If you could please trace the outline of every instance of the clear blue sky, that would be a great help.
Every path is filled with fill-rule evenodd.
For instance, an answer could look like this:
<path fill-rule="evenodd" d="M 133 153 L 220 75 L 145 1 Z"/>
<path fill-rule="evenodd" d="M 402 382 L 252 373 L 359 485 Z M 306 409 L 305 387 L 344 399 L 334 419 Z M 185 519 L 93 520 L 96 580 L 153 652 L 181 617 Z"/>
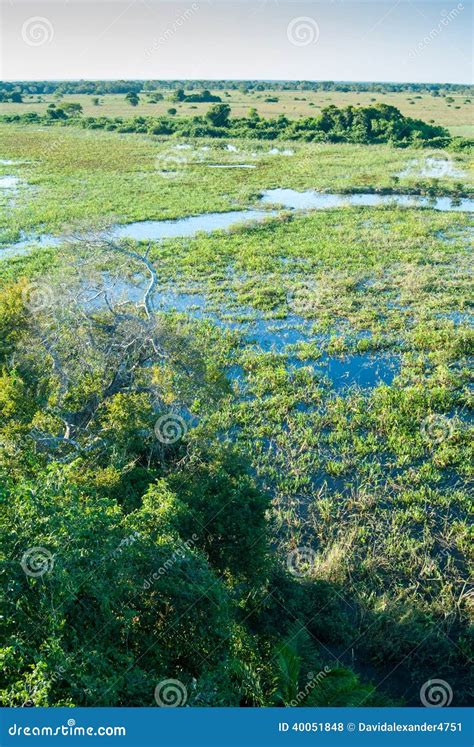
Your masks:
<path fill-rule="evenodd" d="M 2 44 L 0 76 L 4 79 L 119 78 L 216 78 L 465 82 L 472 82 L 472 0 L 362 0 L 326 0 L 307 2 L 292 0 L 193 0 L 165 2 L 161 0 L 35 0 L 2 0 Z"/>

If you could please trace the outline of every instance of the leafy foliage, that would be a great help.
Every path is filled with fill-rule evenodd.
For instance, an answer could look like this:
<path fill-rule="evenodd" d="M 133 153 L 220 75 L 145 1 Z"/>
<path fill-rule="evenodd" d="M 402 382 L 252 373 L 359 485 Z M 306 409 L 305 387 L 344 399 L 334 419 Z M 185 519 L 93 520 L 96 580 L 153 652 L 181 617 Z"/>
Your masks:
<path fill-rule="evenodd" d="M 172 676 L 186 684 L 189 704 L 202 706 L 329 705 L 382 705 L 388 699 L 371 685 L 395 670 L 389 691 L 418 702 L 419 685 L 435 674 L 452 684 L 456 703 L 468 702 L 467 660 L 470 649 L 468 487 L 472 449 L 468 431 L 470 330 L 463 320 L 468 308 L 467 216 L 387 207 L 380 210 L 350 209 L 280 217 L 229 232 L 151 245 L 72 240 L 68 250 L 40 251 L 2 264 L 0 295 L 0 487 L 3 599 L 2 702 L 13 705 L 152 705 L 156 682 Z M 40 188 L 11 207 L 3 236 L 25 227 L 59 231 L 65 221 L 106 214 L 126 220 L 165 217 L 247 204 L 267 182 L 282 178 L 294 188 L 366 185 L 372 190 L 390 189 L 392 174 L 421 153 L 380 146 L 294 144 L 292 159 L 269 155 L 268 143 L 237 141 L 238 147 L 261 153 L 263 169 L 250 170 L 245 183 L 233 170 L 218 172 L 191 164 L 185 178 L 166 181 L 156 173 L 155 158 L 170 152 L 176 141 L 80 131 L 78 111 L 48 128 L 3 127 L 8 154 L 27 162 L 28 176 Z M 139 303 L 114 298 L 109 286 L 129 282 L 135 291 L 153 281 L 153 270 L 164 284 L 204 294 L 214 321 L 156 311 L 142 296 Z M 354 385 L 342 392 L 328 383 L 327 364 L 387 355 L 397 357 L 397 378 L 364 391 Z M 288 332 L 297 313 L 299 330 L 311 328 L 311 338 L 288 345 L 286 353 L 259 348 L 247 330 Z M 396 118 L 352 118 L 350 137 L 402 137 Z M 281 559 L 302 544 L 315 552 L 314 574 L 295 579 Z M 442 443 L 428 444 L 420 426 L 435 413 L 453 420 L 453 435 Z M 171 413 L 185 421 L 185 434 L 174 443 L 164 443 L 156 436 L 156 420 Z M 41 546 L 52 566 L 36 578 L 21 567 L 26 551 Z M 434 184 L 406 177 L 407 189 L 458 193 L 450 180 Z M 206 141 L 212 162 L 234 158 L 223 140 Z M 349 134 L 348 121 L 337 112 L 327 118 L 328 134 Z M 194 122 L 193 127 L 228 137 L 236 120 L 224 127 Z M 253 112 L 244 125 L 265 130 L 266 124 Z M 147 131 L 147 122 L 137 117 L 130 126 Z M 47 303 L 34 306 L 35 288 Z"/>
<path fill-rule="evenodd" d="M 256 487 L 244 455 L 208 435 L 203 439 L 186 439 L 175 445 L 160 445 L 153 435 L 153 423 L 167 401 L 192 412 L 207 386 L 208 368 L 183 328 L 159 316 L 148 318 L 143 308 L 114 306 L 85 311 L 73 271 L 57 285 L 50 276 L 51 304 L 45 309 L 28 306 L 30 283 L 25 277 L 3 288 L 0 300 L 0 325 L 5 332 L 2 353 L 0 490 L 3 593 L 2 703 L 10 705 L 152 705 L 155 683 L 173 675 L 188 688 L 191 702 L 202 705 L 265 705 L 271 701 L 273 674 L 269 652 L 274 635 L 247 622 L 249 601 L 271 576 L 275 561 L 271 554 L 266 516 L 269 501 Z M 212 371 L 212 395 L 206 398 L 206 409 L 219 402 L 216 371 Z"/>
<path fill-rule="evenodd" d="M 238 137 L 268 140 L 280 139 L 311 142 L 341 142 L 371 144 L 380 143 L 389 143 L 402 147 L 410 145 L 424 145 L 435 148 L 449 146 L 451 139 L 448 131 L 442 127 L 404 116 L 396 107 L 380 104 L 367 107 L 347 107 L 342 109 L 332 106 L 324 108 L 320 115 L 291 121 L 282 115 L 275 119 L 260 118 L 254 111 L 246 118 L 229 118 L 231 111 L 229 104 L 215 103 L 204 117 L 198 116 L 191 118 L 180 117 L 171 119 L 167 118 L 139 117 L 134 120 L 112 119 L 105 117 L 84 117 L 80 121 L 82 127 L 96 129 L 114 129 L 120 132 L 148 132 L 152 134 L 177 134 L 187 137 Z M 3 115 L 1 120 L 6 122 L 43 123 L 49 120 L 33 112 L 22 115 Z M 67 119 L 67 114 L 63 108 L 49 108 L 49 119 Z M 127 96 L 132 105 L 138 104 L 138 95 L 130 92 Z M 69 124 L 77 124 L 77 119 L 69 118 Z"/>

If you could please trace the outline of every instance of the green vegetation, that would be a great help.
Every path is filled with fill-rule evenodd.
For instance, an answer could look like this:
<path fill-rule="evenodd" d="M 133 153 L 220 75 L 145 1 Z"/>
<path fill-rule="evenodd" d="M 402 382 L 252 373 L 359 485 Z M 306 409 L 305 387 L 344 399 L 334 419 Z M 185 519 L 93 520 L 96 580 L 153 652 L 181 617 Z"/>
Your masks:
<path fill-rule="evenodd" d="M 71 264 L 67 279 L 56 260 L 57 278 L 46 281 L 20 279 L 4 285 L 0 301 L 0 322 L 2 329 L 2 450 L 1 455 L 3 572 L 6 578 L 2 697 L 10 705 L 151 705 L 155 683 L 173 673 L 184 682 L 195 705 L 270 705 L 277 696 L 277 681 L 282 677 L 276 652 L 281 637 L 298 620 L 298 632 L 313 624 L 314 608 L 335 606 L 326 583 L 315 583 L 305 588 L 289 575 L 271 551 L 266 515 L 270 497 L 257 489 L 243 454 L 205 425 L 207 418 L 227 401 L 230 390 L 222 371 L 223 343 L 212 328 L 161 316 L 153 317 L 115 305 L 110 312 L 85 313 L 79 300 L 84 266 Z M 161 419 L 202 419 L 203 433 L 168 446 L 155 434 Z M 339 702 L 380 702 L 370 685 L 360 688 L 354 674 L 352 686 L 337 691 Z M 340 670 L 333 666 L 333 675 L 320 686 L 319 698 L 333 699 L 332 680 Z M 322 666 L 321 654 L 313 645 L 312 661 Z M 48 562 L 47 576 L 40 572 Z"/>
<path fill-rule="evenodd" d="M 138 106 L 140 99 L 137 93 L 133 92 L 130 92 L 126 94 L 125 99 L 130 105 L 134 107 Z"/>
<path fill-rule="evenodd" d="M 410 145 L 430 147 L 446 147 L 452 142 L 449 132 L 441 127 L 403 116 L 397 108 L 382 104 L 359 108 L 350 106 L 342 110 L 332 106 L 323 109 L 320 116 L 292 121 L 282 115 L 275 119 L 263 119 L 253 108 L 247 118 L 229 119 L 231 108 L 228 104 L 216 103 L 209 110 L 204 118 L 198 115 L 191 118 L 168 119 L 164 118 L 138 117 L 130 120 L 89 117 L 80 120 L 81 126 L 85 128 L 168 135 L 173 134 L 184 137 L 238 137 L 268 140 L 278 139 L 312 142 L 348 142 L 365 144 L 388 143 L 402 147 Z M 49 121 L 33 111 L 20 115 L 3 115 L 3 121 L 33 124 L 41 124 Z M 67 119 L 68 111 L 50 104 L 49 114 L 54 106 L 54 119 Z M 136 93 L 129 93 L 126 98 L 132 106 L 138 106 L 139 98 Z M 71 110 L 68 122 L 76 124 L 76 110 Z M 464 148 L 468 145 L 467 141 L 457 145 Z M 168 109 L 168 114 L 175 110 Z"/>
<path fill-rule="evenodd" d="M 178 102 L 206 103 L 213 102 L 220 102 L 221 98 L 218 96 L 212 95 L 209 90 L 205 89 L 200 92 L 196 94 L 190 94 L 186 95 L 184 88 L 177 88 L 172 94 L 170 98 L 171 101 Z"/>
<path fill-rule="evenodd" d="M 9 84 L 8 90 L 0 91 L 0 110 L 6 114 L 21 114 L 33 112 L 43 115 L 50 103 L 74 101 L 81 103 L 86 116 L 97 116 L 95 88 L 100 92 L 101 114 L 112 119 L 119 117 L 127 120 L 130 116 L 130 105 L 125 99 L 126 94 L 132 92 L 138 95 L 140 100 L 134 110 L 137 116 L 164 117 L 171 98 L 175 100 L 180 116 L 190 117 L 196 114 L 205 116 L 209 102 L 222 100 L 231 106 L 231 118 L 244 118 L 253 107 L 261 118 L 273 119 L 283 115 L 291 120 L 313 117 L 329 106 L 335 106 L 340 109 L 348 107 L 371 107 L 378 102 L 399 109 L 403 115 L 444 126 L 453 136 L 474 136 L 472 94 L 472 86 L 445 87 L 439 86 L 431 91 L 420 85 L 420 94 L 408 97 L 402 86 L 391 86 L 370 92 L 370 84 L 347 90 L 346 86 L 317 84 L 303 91 L 300 83 L 286 83 L 277 88 L 278 95 L 269 96 L 260 84 L 248 87 L 231 83 L 226 87 L 220 82 L 208 84 L 160 82 L 122 83 L 109 81 L 103 87 L 99 82 L 65 85 L 66 91 L 54 90 L 58 83 L 32 84 Z M 454 100 L 454 104 L 445 103 L 448 93 Z"/>
<path fill-rule="evenodd" d="M 270 152 L 275 145 L 259 141 L 200 139 L 193 147 L 182 150 L 177 147 L 191 143 L 179 139 L 60 127 L 35 127 L 0 124 L 2 151 L 6 159 L 15 161 L 16 165 L 0 165 L 1 174 L 11 174 L 13 169 L 24 183 L 15 196 L 15 204 L 0 212 L 0 238 L 4 244 L 17 240 L 22 231 L 27 233 L 40 231 L 56 233 L 91 222 L 97 224 L 154 219 L 171 219 L 213 211 L 222 211 L 250 207 L 263 189 L 282 186 L 300 190 L 386 192 L 472 194 L 474 190 L 469 174 L 469 154 L 465 151 L 449 155 L 459 175 L 437 179 L 422 176 L 418 167 L 399 177 L 414 160 L 423 163 L 423 152 L 413 148 L 397 149 L 381 144 L 367 148 L 361 145 L 337 144 L 277 143 L 280 150 L 290 149 L 295 155 L 286 156 Z M 213 169 L 208 166 L 217 163 L 231 165 L 242 162 L 255 165 L 254 169 L 246 169 L 244 181 L 240 169 Z M 229 142 L 238 150 L 234 153 L 226 148 Z"/>
<path fill-rule="evenodd" d="M 67 245 L 0 261 L 0 475 L 3 595 L 2 702 L 8 705 L 153 705 L 155 684 L 170 677 L 184 683 L 189 705 L 293 706 L 419 704 L 420 687 L 431 678 L 443 678 L 453 690 L 453 705 L 468 704 L 472 614 L 469 482 L 472 478 L 472 315 L 469 214 L 419 209 L 351 207 L 304 213 L 277 211 L 261 222 L 214 233 L 157 242 L 111 241 L 98 231 L 111 224 L 254 207 L 262 190 L 274 187 L 331 191 L 416 192 L 451 195 L 472 194 L 468 149 L 444 152 L 456 175 L 423 176 L 422 171 L 433 152 L 415 147 L 395 148 L 387 142 L 311 142 L 279 139 L 277 151 L 261 137 L 229 136 L 236 124 L 226 105 L 216 101 L 212 109 L 226 124 L 201 119 L 221 137 L 181 137 L 192 121 L 178 116 L 175 135 L 112 131 L 20 121 L 0 124 L 1 175 L 19 177 L 19 186 L 2 196 L 0 230 L 3 247 L 28 234 L 71 232 Z M 373 139 L 399 140 L 399 114 L 370 120 Z M 330 112 L 330 132 L 344 132 L 347 113 Z M 266 130 L 257 112 L 240 125 L 248 134 L 252 120 Z M 345 129 L 356 141 L 365 118 Z M 87 121 L 70 109 L 65 123 Z M 246 164 L 253 169 L 208 168 Z M 281 131 L 301 132 L 295 121 Z"/>
<path fill-rule="evenodd" d="M 73 93 L 78 94 L 97 94 L 102 95 L 119 93 L 161 90 L 184 91 L 185 87 L 190 90 L 206 90 L 212 88 L 216 90 L 241 90 L 247 93 L 254 91 L 275 91 L 296 90 L 301 91 L 376 92 L 380 93 L 397 92 L 428 92 L 437 96 L 452 92 L 468 93 L 472 90 L 471 86 L 462 84 L 414 83 L 349 82 L 327 81 L 267 81 L 209 80 L 181 80 L 119 81 L 82 81 L 29 81 L 1 82 L 1 90 L 7 93 L 13 91 L 44 94 L 54 93 L 63 94 Z"/>

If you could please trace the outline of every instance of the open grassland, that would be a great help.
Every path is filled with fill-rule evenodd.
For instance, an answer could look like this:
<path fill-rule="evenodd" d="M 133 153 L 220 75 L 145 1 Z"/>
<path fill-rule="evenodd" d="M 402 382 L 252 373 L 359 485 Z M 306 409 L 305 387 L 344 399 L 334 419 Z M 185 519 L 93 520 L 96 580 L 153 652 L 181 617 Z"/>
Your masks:
<path fill-rule="evenodd" d="M 261 117 L 277 117 L 282 114 L 292 119 L 317 115 L 327 106 L 367 106 L 379 103 L 395 106 L 404 115 L 447 127 L 452 135 L 470 137 L 474 136 L 474 100 L 466 94 L 453 93 L 435 97 L 430 94 L 401 92 L 397 93 L 339 92 L 283 91 L 252 91 L 246 92 L 231 90 L 227 91 L 210 91 L 231 106 L 231 116 L 238 117 L 246 116 L 250 108 L 255 108 Z M 55 94 L 25 97 L 23 103 L 0 102 L 0 114 L 23 114 L 32 110 L 44 115 L 50 103 L 63 104 L 69 102 L 80 103 L 86 116 L 128 117 L 132 116 L 164 116 L 169 108 L 175 108 L 178 116 L 203 115 L 209 108 L 209 103 L 174 102 L 170 100 L 170 91 L 162 91 L 163 100 L 153 104 L 149 100 L 150 96 L 142 92 L 138 105 L 134 108 L 126 101 L 124 95 L 108 94 L 99 97 L 99 104 L 95 106 L 94 101 L 98 96 L 65 94 L 60 99 Z"/>
<path fill-rule="evenodd" d="M 370 678 L 381 692 L 418 705 L 420 686 L 432 677 L 450 682 L 457 703 L 467 703 L 469 686 L 467 672 L 472 611 L 469 511 L 472 479 L 472 307 L 470 253 L 473 227 L 470 214 L 390 207 L 350 207 L 303 214 L 281 211 L 264 222 L 215 234 L 126 246 L 134 256 L 95 249 L 76 239 L 59 251 L 34 251 L 31 256 L 0 263 L 3 288 L 24 278 L 47 286 L 54 303 L 61 309 L 67 286 L 80 287 L 86 270 L 91 293 L 115 286 L 129 310 L 128 296 L 146 286 L 148 275 L 139 257 L 145 256 L 157 273 L 156 309 L 168 334 L 193 341 L 193 352 L 180 370 L 171 357 L 150 369 L 166 404 L 189 409 L 191 425 L 171 472 L 190 460 L 196 472 L 205 462 L 198 450 L 220 444 L 235 447 L 249 460 L 253 477 L 268 500 L 267 520 L 272 552 L 285 563 L 296 548 L 311 548 L 311 567 L 295 580 L 302 596 L 296 600 L 285 581 L 274 587 L 259 565 L 250 588 L 222 562 L 222 527 L 215 528 L 216 545 L 206 537 L 202 544 L 226 579 L 248 637 L 262 635 L 263 661 L 269 660 L 267 632 L 304 622 L 322 664 L 351 666 L 365 680 Z M 112 133 L 5 125 L 0 128 L 0 154 L 3 174 L 19 176 L 17 192 L 4 197 L 0 222 L 3 245 L 17 239 L 21 232 L 54 232 L 148 219 L 162 219 L 255 206 L 260 191 L 274 187 L 336 191 L 370 190 L 468 192 L 474 188 L 468 153 L 448 155 L 459 175 L 433 179 L 419 175 L 420 150 L 376 146 L 289 144 L 292 155 L 270 154 L 271 144 L 247 141 L 225 142 L 200 140 L 191 142 Z M 148 425 L 138 394 L 128 405 L 125 394 L 102 415 L 100 437 L 114 439 L 111 455 L 90 467 L 87 456 L 67 465 L 67 480 L 98 496 L 109 513 L 142 534 L 153 518 L 171 534 L 166 511 L 181 516 L 191 488 L 184 478 L 175 505 L 166 491 L 155 506 L 152 492 L 140 502 L 151 468 L 139 451 Z M 4 382 L 11 397 L 3 439 L 57 426 L 58 389 L 43 382 L 38 397 L 47 413 L 18 404 L 28 379 L 13 367 Z M 69 408 L 98 375 L 86 347 L 87 374 L 68 402 Z M 119 694 L 134 689 L 122 659 L 117 666 Z M 146 631 L 148 615 L 133 608 L 129 618 Z M 254 169 L 212 169 L 209 165 L 252 164 Z M 207 641 L 201 650 L 210 659 L 221 642 Z M 265 663 L 260 687 L 267 693 L 272 675 Z M 233 640 L 240 661 L 251 655 Z M 20 466 L 6 457 L 13 474 L 31 466 Z M 442 108 L 446 103 L 431 98 L 426 104 Z M 36 324 L 52 325 L 50 312 Z M 199 373 L 186 380 L 186 365 Z M 96 661 L 81 673 L 86 682 Z M 77 702 L 79 688 L 65 690 Z M 34 351 L 26 346 L 26 361 L 33 360 Z M 201 500 L 199 485 L 189 500 Z M 244 671 L 253 678 L 253 659 Z M 243 554 L 253 558 L 252 542 Z M 148 644 L 141 640 L 136 655 Z"/>

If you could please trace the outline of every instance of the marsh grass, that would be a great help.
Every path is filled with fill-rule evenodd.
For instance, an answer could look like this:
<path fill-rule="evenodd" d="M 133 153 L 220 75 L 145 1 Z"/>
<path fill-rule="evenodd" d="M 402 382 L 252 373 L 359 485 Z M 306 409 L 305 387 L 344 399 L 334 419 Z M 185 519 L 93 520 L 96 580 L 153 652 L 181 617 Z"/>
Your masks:
<path fill-rule="evenodd" d="M 274 545 L 283 558 L 292 547 L 310 545 L 317 554 L 311 582 L 325 579 L 341 591 L 341 610 L 356 628 L 356 669 L 375 671 L 380 679 L 403 660 L 400 672 L 414 687 L 434 674 L 457 680 L 460 693 L 466 684 L 459 670 L 472 611 L 465 593 L 469 570 L 469 483 L 472 479 L 472 278 L 469 261 L 469 215 L 388 207 L 342 209 L 270 219 L 263 224 L 150 245 L 150 254 L 164 291 L 191 295 L 186 307 L 167 314 L 192 326 L 209 344 L 207 354 L 228 373 L 229 387 L 217 411 L 207 410 L 205 401 L 197 404 L 199 423 L 190 433 L 190 440 L 230 439 L 250 456 L 260 487 L 271 495 Z M 162 180 L 155 169 L 156 155 L 170 145 L 145 138 L 67 130 L 55 147 L 51 131 L 1 127 L 2 155 L 21 161 L 15 171 L 36 190 L 34 198 L 26 189 L 2 221 L 3 241 L 16 239 L 20 229 L 58 231 L 74 221 L 161 219 L 250 205 L 262 188 L 281 186 L 334 190 L 355 187 L 383 188 L 414 154 L 381 147 L 291 145 L 296 155 L 287 159 L 258 153 L 256 167 L 242 175 L 231 169 L 215 172 L 189 160 L 178 180 Z M 62 252 L 44 251 L 0 264 L 2 284 L 22 275 L 60 274 L 81 252 L 79 245 Z M 363 388 L 351 376 L 350 360 L 356 356 L 386 369 L 389 361 L 398 361 L 388 383 L 376 377 Z M 97 272 L 116 272 L 137 282 L 137 267 L 109 264 L 94 259 Z M 433 437 L 426 425 L 434 416 L 450 423 L 444 438 Z M 326 373 L 331 360 L 348 371 L 341 387 Z M 281 337 L 292 332 L 284 343 L 263 345 L 263 334 Z M 205 157 L 233 158 L 213 143 Z M 448 178 L 442 188 L 449 192 L 453 184 Z M 395 677 L 393 689 L 404 689 Z"/>
<path fill-rule="evenodd" d="M 271 145 L 260 142 L 236 141 L 240 153 L 228 152 L 225 142 L 201 140 L 192 150 L 177 150 L 180 140 L 64 128 L 0 125 L 0 150 L 3 160 L 13 160 L 14 164 L 0 164 L 0 174 L 18 176 L 23 183 L 9 209 L 1 212 L 0 237 L 3 244 L 17 240 L 21 232 L 40 231 L 58 233 L 78 223 L 125 222 L 152 219 L 170 219 L 207 212 L 232 210 L 252 206 L 262 190 L 284 186 L 298 190 L 311 189 L 338 192 L 345 191 L 404 190 L 393 177 L 419 153 L 413 149 L 397 150 L 388 146 L 327 145 L 291 144 L 294 155 L 289 157 L 271 153 Z M 450 194 L 468 193 L 473 189 L 467 169 L 464 178 L 402 180 L 407 191 L 432 191 Z M 214 169 L 204 168 L 207 163 L 232 164 L 250 158 L 256 169 Z M 467 168 L 469 156 L 456 153 L 456 162 Z"/>

